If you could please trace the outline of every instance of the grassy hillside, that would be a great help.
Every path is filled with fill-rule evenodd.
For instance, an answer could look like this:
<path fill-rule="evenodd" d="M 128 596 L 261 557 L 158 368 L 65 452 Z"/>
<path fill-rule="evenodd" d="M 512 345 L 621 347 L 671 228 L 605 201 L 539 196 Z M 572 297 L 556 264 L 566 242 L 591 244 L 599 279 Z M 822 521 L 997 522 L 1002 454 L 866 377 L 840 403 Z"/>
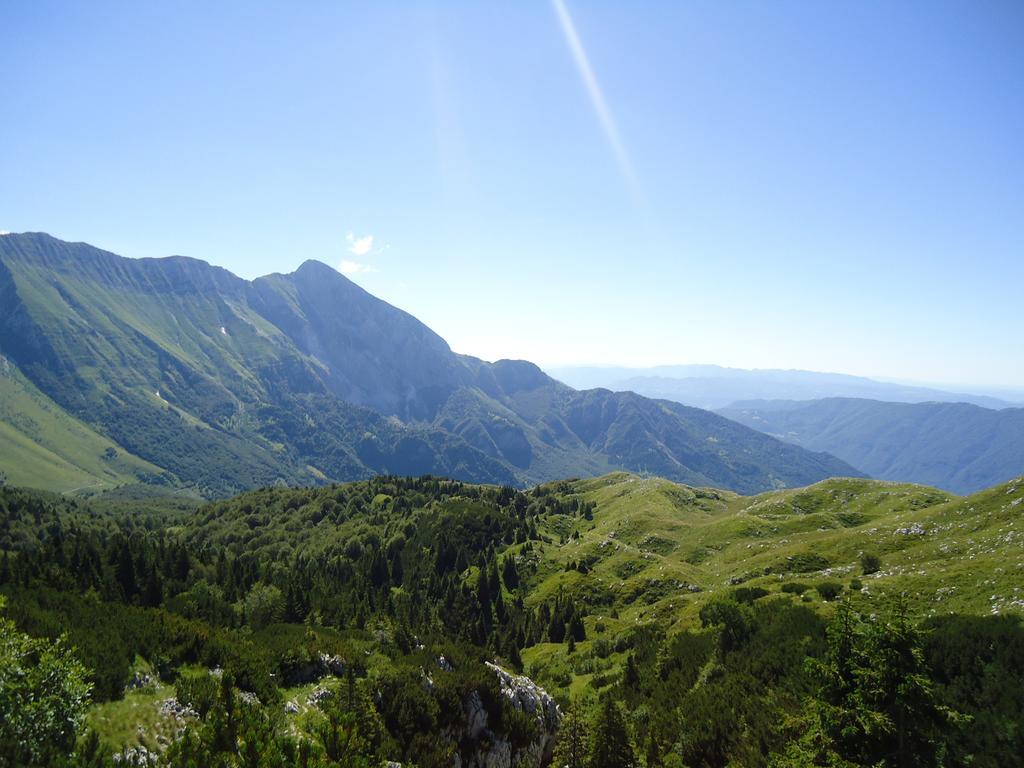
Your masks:
<path fill-rule="evenodd" d="M 984 614 L 1024 609 L 1024 477 L 965 498 L 922 486 L 855 479 L 832 479 L 809 487 L 745 497 L 723 491 L 686 487 L 660 479 L 621 474 L 562 484 L 559 490 L 596 506 L 591 520 L 561 516 L 548 517 L 542 530 L 558 542 L 544 547 L 545 574 L 532 594 L 536 601 L 561 589 L 585 592 L 589 601 L 616 611 L 626 624 L 658 619 L 678 628 L 694 624 L 699 607 L 715 594 L 728 593 L 738 585 L 778 592 L 793 583 L 812 589 L 821 582 L 834 581 L 856 600 L 875 601 L 906 595 L 914 611 L 927 615 L 950 612 Z M 865 551 L 881 558 L 879 570 L 865 576 L 859 559 Z M 864 583 L 861 591 L 849 589 L 854 577 Z M 585 573 L 565 567 L 583 564 Z"/>
<path fill-rule="evenodd" d="M 134 456 L 84 423 L 69 414 L 44 395 L 7 360 L 0 355 L 0 468 L 9 484 L 66 492 L 99 492 L 121 485 L 141 482 L 158 483 L 169 480 L 160 468 Z"/>

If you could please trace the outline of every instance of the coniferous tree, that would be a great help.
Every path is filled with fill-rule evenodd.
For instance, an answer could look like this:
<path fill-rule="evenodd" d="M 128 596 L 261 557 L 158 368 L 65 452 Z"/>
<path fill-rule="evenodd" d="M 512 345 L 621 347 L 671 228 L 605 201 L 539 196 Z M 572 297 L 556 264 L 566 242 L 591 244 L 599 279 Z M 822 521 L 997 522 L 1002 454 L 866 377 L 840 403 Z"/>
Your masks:
<path fill-rule="evenodd" d="M 636 764 L 636 757 L 630 739 L 627 725 L 619 704 L 613 697 L 606 697 L 600 706 L 593 727 L 593 734 L 590 745 L 589 756 L 589 768 L 633 768 Z"/>
<path fill-rule="evenodd" d="M 519 575 L 514 556 L 508 553 L 502 561 L 502 579 L 507 589 L 511 592 L 518 588 L 520 581 Z"/>
<path fill-rule="evenodd" d="M 589 735 L 586 720 L 577 703 L 573 702 L 568 707 L 563 717 L 559 730 L 552 761 L 552 765 L 558 768 L 585 768 L 589 755 Z"/>
<path fill-rule="evenodd" d="M 821 682 L 816 726 L 810 742 L 818 760 L 846 760 L 859 765 L 882 765 L 897 768 L 924 768 L 941 765 L 944 746 L 944 731 L 959 717 L 937 703 L 930 674 L 924 660 L 922 633 L 908 619 L 904 605 L 900 605 L 891 618 L 865 622 L 847 602 L 843 602 L 828 629 L 828 645 L 825 660 L 811 662 L 811 667 Z"/>

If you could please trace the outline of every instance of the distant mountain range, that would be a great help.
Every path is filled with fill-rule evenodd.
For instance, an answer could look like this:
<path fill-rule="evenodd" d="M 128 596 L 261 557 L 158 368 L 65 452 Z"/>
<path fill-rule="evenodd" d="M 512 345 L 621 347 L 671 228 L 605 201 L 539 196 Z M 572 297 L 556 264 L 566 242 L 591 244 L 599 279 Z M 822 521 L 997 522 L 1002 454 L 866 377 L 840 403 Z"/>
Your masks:
<path fill-rule="evenodd" d="M 1010 393 L 1005 398 L 983 393 L 973 394 L 946 391 L 932 388 L 891 383 L 851 375 L 794 370 L 761 369 L 749 370 L 707 365 L 682 365 L 647 368 L 594 367 L 549 368 L 548 373 L 560 381 L 577 388 L 602 387 L 617 391 L 631 391 L 648 397 L 666 399 L 699 408 L 720 409 L 738 401 L 755 400 L 808 400 L 835 397 L 863 398 L 893 402 L 963 402 L 996 409 L 1024 405 L 1024 393 Z"/>
<path fill-rule="evenodd" d="M 376 474 L 440 474 L 475 482 L 522 484 L 620 469 L 649 472 L 694 485 L 710 485 L 746 492 L 806 484 L 831 476 L 860 474 L 845 462 L 786 443 L 707 411 L 606 389 L 576 390 L 553 379 L 529 362 L 505 360 L 492 363 L 453 353 L 445 341 L 412 316 L 376 298 L 324 264 L 308 260 L 296 272 L 248 281 L 190 257 L 130 260 L 85 244 L 64 242 L 44 234 L 0 235 L 0 468 L 8 482 L 65 490 L 140 482 L 188 487 L 206 496 L 224 496 L 246 488 L 277 483 L 308 484 L 363 478 Z"/>
<path fill-rule="evenodd" d="M 1024 473 L 1024 407 L 994 410 L 963 403 L 893 403 L 862 399 L 831 398 L 807 402 L 781 401 L 741 402 L 717 412 L 748 426 L 812 450 L 830 452 L 875 478 L 922 483 L 966 495 Z"/>

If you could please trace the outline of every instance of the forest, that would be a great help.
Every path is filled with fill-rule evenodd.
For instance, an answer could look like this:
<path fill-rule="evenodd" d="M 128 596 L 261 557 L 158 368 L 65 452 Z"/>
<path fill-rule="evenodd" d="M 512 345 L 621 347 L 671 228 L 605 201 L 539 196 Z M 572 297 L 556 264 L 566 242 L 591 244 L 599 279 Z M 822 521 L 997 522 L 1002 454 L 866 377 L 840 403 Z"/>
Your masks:
<path fill-rule="evenodd" d="M 439 479 L 382 477 L 318 489 L 264 489 L 198 507 L 143 499 L 98 503 L 7 487 L 0 490 L 0 590 L 4 597 L 0 694 L 0 754 L 7 765 L 101 766 L 119 764 L 182 766 L 370 766 L 392 761 L 423 768 L 484 763 L 500 742 L 508 764 L 609 768 L 616 766 L 1003 766 L 1015 763 L 1024 750 L 1024 626 L 1019 615 L 921 614 L 899 595 L 883 604 L 867 604 L 856 587 L 882 565 L 878 556 L 863 556 L 849 587 L 843 582 L 789 580 L 775 590 L 741 583 L 691 594 L 693 620 L 623 621 L 623 603 L 591 588 L 598 565 L 585 559 L 558 561 L 552 556 L 603 515 L 601 506 L 568 482 L 522 490 Z M 514 705 L 513 687 L 536 683 L 555 697 L 558 723 Z M 178 708 L 161 722 L 130 719 L 146 696 Z M 482 710 L 487 729 L 472 725 Z"/>

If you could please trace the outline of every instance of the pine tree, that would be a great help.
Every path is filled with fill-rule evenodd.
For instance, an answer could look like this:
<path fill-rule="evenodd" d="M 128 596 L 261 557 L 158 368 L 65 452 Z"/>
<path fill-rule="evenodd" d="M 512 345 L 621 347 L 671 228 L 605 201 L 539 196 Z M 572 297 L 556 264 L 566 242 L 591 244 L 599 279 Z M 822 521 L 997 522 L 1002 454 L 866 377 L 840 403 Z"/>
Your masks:
<path fill-rule="evenodd" d="M 515 590 L 519 586 L 520 580 L 518 570 L 515 563 L 515 557 L 510 554 L 503 559 L 502 570 L 502 578 L 506 587 L 510 592 Z"/>
<path fill-rule="evenodd" d="M 866 622 L 844 601 L 829 627 L 826 659 L 810 664 L 820 681 L 815 728 L 810 743 L 819 760 L 846 760 L 858 764 L 923 768 L 940 765 L 945 731 L 959 716 L 937 704 L 929 672 L 924 661 L 922 632 L 909 621 L 905 607 L 901 604 L 891 619 Z"/>
<path fill-rule="evenodd" d="M 568 632 L 572 638 L 578 641 L 582 641 L 586 639 L 586 633 L 583 621 L 578 612 L 574 610 L 568 626 Z"/>
<path fill-rule="evenodd" d="M 608 697 L 602 702 L 593 726 L 593 735 L 590 746 L 589 757 L 589 768 L 633 768 L 636 764 L 636 757 L 630 741 L 627 725 L 619 705 L 614 699 Z"/>
<path fill-rule="evenodd" d="M 589 737 L 587 726 L 579 705 L 575 703 L 570 703 L 559 728 L 557 740 L 551 765 L 557 768 L 582 768 L 587 764 Z"/>
<path fill-rule="evenodd" d="M 115 570 L 116 577 L 126 601 L 130 602 L 137 592 L 136 572 L 133 557 L 128 542 L 124 540 L 120 546 L 116 557 Z"/>
<path fill-rule="evenodd" d="M 640 686 L 640 675 L 635 658 L 635 654 L 630 654 L 627 658 L 625 669 L 623 675 L 623 685 L 628 689 L 632 691 L 638 691 Z"/>

